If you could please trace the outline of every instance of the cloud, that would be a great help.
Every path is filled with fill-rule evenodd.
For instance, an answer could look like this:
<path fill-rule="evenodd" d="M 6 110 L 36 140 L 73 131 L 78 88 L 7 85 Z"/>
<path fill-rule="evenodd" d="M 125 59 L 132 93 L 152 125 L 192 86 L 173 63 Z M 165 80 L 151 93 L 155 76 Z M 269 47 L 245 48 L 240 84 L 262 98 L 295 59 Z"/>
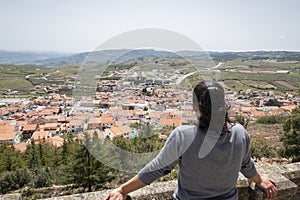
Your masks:
<path fill-rule="evenodd" d="M 283 35 L 278 36 L 281 38 L 279 39 L 285 39 L 285 37 L 287 36 Z"/>

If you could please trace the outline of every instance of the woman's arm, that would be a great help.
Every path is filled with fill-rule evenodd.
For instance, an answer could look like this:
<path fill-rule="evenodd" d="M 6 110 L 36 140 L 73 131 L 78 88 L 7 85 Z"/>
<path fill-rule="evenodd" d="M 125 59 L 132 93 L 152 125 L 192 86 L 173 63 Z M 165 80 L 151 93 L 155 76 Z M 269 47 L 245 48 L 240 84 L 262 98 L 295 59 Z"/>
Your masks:
<path fill-rule="evenodd" d="M 180 150 L 182 146 L 181 143 L 179 135 L 178 137 L 177 129 L 175 129 L 168 138 L 163 148 L 157 156 L 149 163 L 145 167 L 139 171 L 138 175 L 135 176 L 131 179 L 116 189 L 106 196 L 105 200 L 125 200 L 127 194 L 152 183 L 154 180 L 167 174 L 174 168 L 178 161 L 180 154 Z"/>
<path fill-rule="evenodd" d="M 263 177 L 261 177 L 257 171 L 254 163 L 252 159 L 251 160 L 250 140 L 249 136 L 246 130 L 243 127 L 243 130 L 245 134 L 245 142 L 246 140 L 245 147 L 245 154 L 242 163 L 241 171 L 243 175 L 251 180 L 257 184 L 260 188 L 264 190 L 267 196 L 267 198 L 272 198 L 276 196 L 277 194 L 277 189 L 275 183 L 275 181 L 269 178 Z"/>
<path fill-rule="evenodd" d="M 145 184 L 139 179 L 137 175 L 134 176 L 134 177 L 125 183 L 123 184 L 118 188 L 114 190 L 107 195 L 104 200 L 125 200 L 128 193 L 132 192 L 145 186 L 147 185 Z"/>
<path fill-rule="evenodd" d="M 264 190 L 267 196 L 267 198 L 274 198 L 277 194 L 277 189 L 275 185 L 275 181 L 269 178 L 263 177 L 262 177 L 257 173 L 255 176 L 250 179 L 252 181 L 256 183 L 260 188 Z"/>

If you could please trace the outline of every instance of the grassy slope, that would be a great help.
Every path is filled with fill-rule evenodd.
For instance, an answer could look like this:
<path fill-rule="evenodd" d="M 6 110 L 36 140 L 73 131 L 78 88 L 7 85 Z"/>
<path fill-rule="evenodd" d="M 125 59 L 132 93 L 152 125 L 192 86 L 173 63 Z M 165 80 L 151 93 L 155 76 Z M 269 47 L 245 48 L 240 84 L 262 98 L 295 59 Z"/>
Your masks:
<path fill-rule="evenodd" d="M 7 91 L 9 89 L 13 91 L 16 90 L 22 93 L 27 93 L 34 89 L 34 86 L 40 84 L 46 85 L 49 84 L 59 84 L 63 83 L 67 76 L 77 73 L 78 67 L 71 66 L 67 67 L 55 68 L 49 68 L 31 65 L 0 65 L 0 93 Z M 49 74 L 48 81 L 40 78 L 48 74 Z M 29 74 L 30 78 L 26 78 Z"/>

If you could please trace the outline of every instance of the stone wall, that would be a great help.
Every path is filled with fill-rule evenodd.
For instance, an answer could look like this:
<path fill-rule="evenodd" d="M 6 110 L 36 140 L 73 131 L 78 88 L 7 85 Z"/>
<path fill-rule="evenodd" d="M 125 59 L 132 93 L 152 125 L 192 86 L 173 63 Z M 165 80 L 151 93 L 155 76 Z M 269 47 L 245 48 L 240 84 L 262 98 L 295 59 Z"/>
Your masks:
<path fill-rule="evenodd" d="M 266 176 L 271 178 L 275 180 L 278 190 L 278 194 L 275 200 L 286 200 L 290 199 L 295 200 L 300 200 L 300 191 L 298 191 L 298 187 L 300 187 L 300 162 L 298 163 L 289 164 L 281 166 L 273 166 L 262 163 L 257 163 L 257 168 L 259 172 L 262 176 Z M 134 192 L 130 194 L 131 197 L 127 199 L 142 200 L 171 200 L 173 191 L 176 186 L 176 181 L 170 181 L 166 182 L 156 182 L 144 188 Z M 241 174 L 240 175 L 237 184 L 238 189 L 239 193 L 239 200 L 256 200 L 265 199 L 264 192 L 255 186 L 255 184 L 251 183 Z M 110 190 L 105 190 L 103 191 L 93 192 L 89 193 L 85 193 L 67 196 L 57 197 L 50 198 L 45 200 L 84 200 L 86 199 L 91 200 L 95 199 L 99 200 L 103 199 Z M 13 199 L 20 200 L 22 199 L 20 194 L 1 196 L 0 197 L 1 200 L 9 200 Z"/>

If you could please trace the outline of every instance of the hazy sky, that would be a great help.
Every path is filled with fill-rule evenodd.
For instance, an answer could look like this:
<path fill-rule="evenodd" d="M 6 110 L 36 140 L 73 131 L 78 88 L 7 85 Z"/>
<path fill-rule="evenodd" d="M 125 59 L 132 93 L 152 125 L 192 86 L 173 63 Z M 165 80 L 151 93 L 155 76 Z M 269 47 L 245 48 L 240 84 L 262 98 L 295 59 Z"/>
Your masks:
<path fill-rule="evenodd" d="M 225 51 L 254 50 L 300 50 L 300 26 L 299 22 L 300 16 L 300 0 L 251 0 L 247 1 L 239 0 L 183 0 L 179 1 L 173 0 L 88 0 L 0 0 L 0 49 L 9 50 L 33 50 L 73 52 L 91 51 L 105 41 L 118 34 L 140 28 L 160 28 L 175 31 L 184 35 L 195 41 L 205 50 Z"/>

